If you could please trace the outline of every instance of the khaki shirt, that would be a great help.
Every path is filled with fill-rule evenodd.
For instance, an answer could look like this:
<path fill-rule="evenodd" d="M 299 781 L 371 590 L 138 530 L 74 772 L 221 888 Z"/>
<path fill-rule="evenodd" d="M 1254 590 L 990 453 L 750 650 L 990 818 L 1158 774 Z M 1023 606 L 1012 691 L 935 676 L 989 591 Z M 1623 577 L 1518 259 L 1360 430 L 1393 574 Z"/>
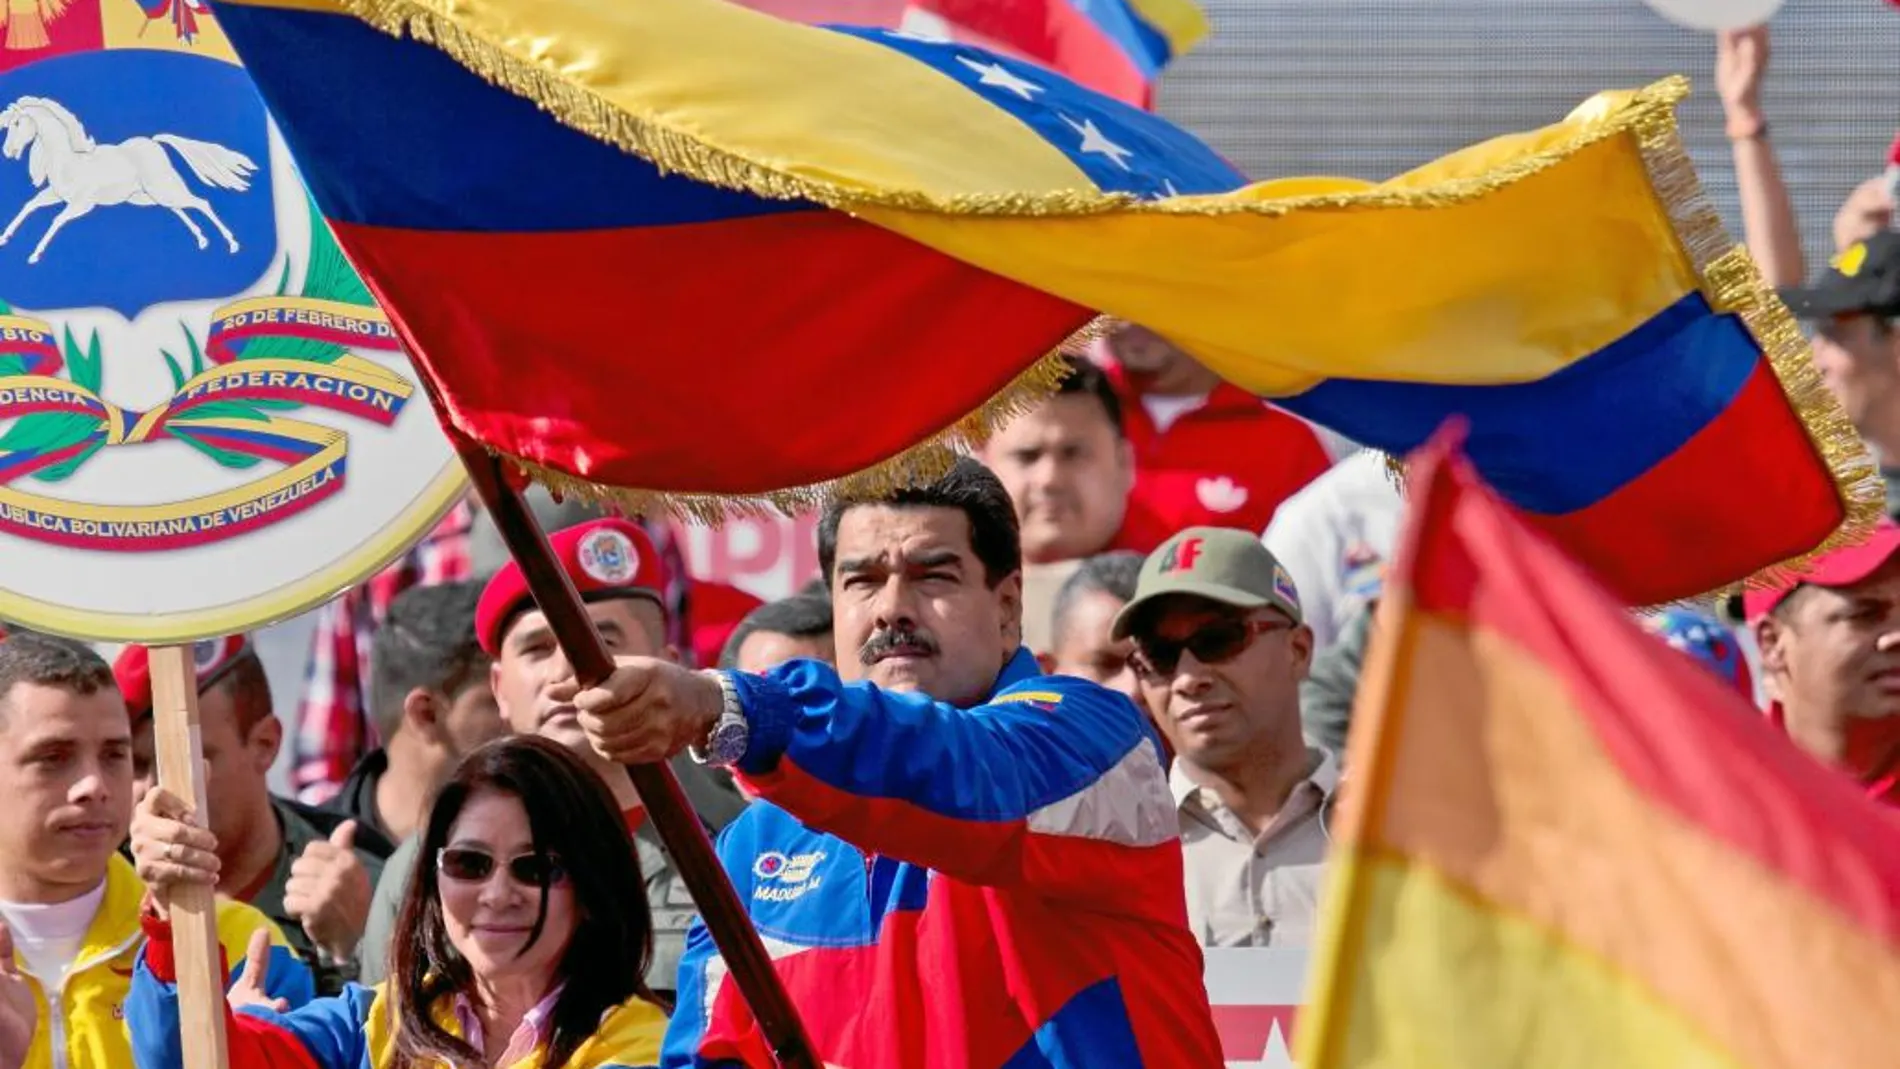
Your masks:
<path fill-rule="evenodd" d="M 1295 788 L 1275 820 L 1256 837 L 1211 789 L 1196 785 L 1177 759 L 1169 776 L 1182 836 L 1190 927 L 1203 947 L 1302 946 L 1312 943 L 1323 864 L 1329 840 L 1326 824 L 1338 778 L 1337 759 L 1322 749 L 1308 748 L 1310 776 Z"/>
<path fill-rule="evenodd" d="M 687 932 L 697 914 L 697 907 L 649 819 L 635 832 L 634 841 L 646 887 L 653 933 L 653 956 L 645 977 L 650 988 L 670 999 L 676 995 L 679 962 L 683 954 Z"/>

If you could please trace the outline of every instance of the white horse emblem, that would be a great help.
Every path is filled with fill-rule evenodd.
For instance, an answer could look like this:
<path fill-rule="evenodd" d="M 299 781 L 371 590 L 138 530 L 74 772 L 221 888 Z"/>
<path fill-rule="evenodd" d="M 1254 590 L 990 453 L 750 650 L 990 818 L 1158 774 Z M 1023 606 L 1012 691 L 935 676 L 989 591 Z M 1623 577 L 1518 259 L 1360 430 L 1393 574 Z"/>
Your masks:
<path fill-rule="evenodd" d="M 64 204 L 27 260 L 37 264 L 53 237 L 63 226 L 98 207 L 126 204 L 170 209 L 192 234 L 201 250 L 207 247 L 206 235 L 187 214 L 187 208 L 203 215 L 223 235 L 232 253 L 239 251 L 239 243 L 205 199 L 196 195 L 187 185 L 163 148 L 170 147 L 203 184 L 240 192 L 248 190 L 256 165 L 242 154 L 219 145 L 168 134 L 131 138 L 115 144 L 99 145 L 66 107 L 49 98 L 22 96 L 0 112 L 0 128 L 6 133 L 0 154 L 12 161 L 26 154 L 29 176 L 39 192 L 26 202 L 0 235 L 0 245 L 5 245 L 28 215 L 41 208 Z"/>

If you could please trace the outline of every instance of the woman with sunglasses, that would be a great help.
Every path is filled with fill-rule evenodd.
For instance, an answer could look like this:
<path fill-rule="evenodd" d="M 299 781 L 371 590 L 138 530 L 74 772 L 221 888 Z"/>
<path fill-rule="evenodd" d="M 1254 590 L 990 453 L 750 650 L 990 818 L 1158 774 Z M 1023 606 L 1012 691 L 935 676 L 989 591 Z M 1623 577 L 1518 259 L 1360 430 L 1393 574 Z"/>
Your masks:
<path fill-rule="evenodd" d="M 372 989 L 356 985 L 291 1012 L 252 1002 L 227 1015 L 231 1069 L 475 1069 L 585 1069 L 656 1066 L 666 1019 L 642 980 L 652 941 L 644 885 L 626 825 L 606 785 L 565 748 L 534 736 L 515 736 L 490 743 L 467 756 L 433 802 L 402 909 L 387 982 Z M 215 884 L 215 843 L 174 796 L 153 790 L 133 827 L 133 852 L 149 887 L 146 950 L 139 960 L 125 1015 L 140 1069 L 180 1068 L 179 1017 L 166 903 L 171 889 L 187 883 Z M 259 982 L 248 959 L 232 1000 L 239 1003 Z"/>

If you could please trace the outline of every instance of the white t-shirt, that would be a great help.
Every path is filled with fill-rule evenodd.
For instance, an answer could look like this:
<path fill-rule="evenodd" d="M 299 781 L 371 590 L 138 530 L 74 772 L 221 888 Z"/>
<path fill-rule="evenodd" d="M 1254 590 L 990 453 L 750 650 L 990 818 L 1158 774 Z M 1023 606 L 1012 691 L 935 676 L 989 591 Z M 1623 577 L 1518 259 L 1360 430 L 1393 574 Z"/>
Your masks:
<path fill-rule="evenodd" d="M 49 991 L 57 989 L 82 948 L 85 935 L 103 899 L 105 881 L 92 890 L 66 902 L 49 904 L 0 902 L 0 915 L 10 928 L 15 946 L 25 963 L 26 969 Z"/>
<path fill-rule="evenodd" d="M 1289 572 L 1299 594 L 1302 613 L 1314 634 L 1316 652 L 1335 642 L 1356 613 L 1380 591 L 1385 565 L 1391 556 L 1403 500 L 1388 470 L 1384 453 L 1368 449 L 1350 456 L 1314 480 L 1280 505 L 1263 537 L 1267 547 Z"/>
<path fill-rule="evenodd" d="M 1154 425 L 1157 433 L 1166 433 L 1174 422 L 1205 404 L 1208 394 L 1184 395 L 1166 395 L 1142 394 L 1141 403 Z"/>

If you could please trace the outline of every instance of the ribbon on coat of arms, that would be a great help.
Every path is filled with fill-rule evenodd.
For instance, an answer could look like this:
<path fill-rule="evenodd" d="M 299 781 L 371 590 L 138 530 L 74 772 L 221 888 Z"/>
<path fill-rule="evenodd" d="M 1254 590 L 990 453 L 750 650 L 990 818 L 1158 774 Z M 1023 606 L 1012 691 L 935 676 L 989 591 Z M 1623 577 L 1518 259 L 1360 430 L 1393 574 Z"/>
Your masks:
<path fill-rule="evenodd" d="M 84 350 L 67 331 L 64 359 L 50 324 L 20 315 L 0 315 L 0 371 L 0 419 L 21 419 L 0 440 L 0 529 L 52 544 L 116 551 L 163 551 L 216 542 L 277 522 L 341 491 L 346 481 L 347 437 L 342 431 L 274 413 L 309 405 L 389 426 L 414 392 L 411 384 L 386 368 L 343 350 L 330 361 L 270 355 L 273 341 L 394 350 L 398 343 L 378 309 L 294 295 L 242 299 L 216 311 L 202 351 L 192 338 L 190 374 L 166 353 L 177 386 L 171 398 L 146 412 L 129 411 L 99 396 L 100 357 L 96 335 Z M 178 502 L 137 506 L 101 505 L 60 500 L 16 487 L 28 475 L 50 482 L 68 477 L 101 450 L 166 440 L 182 442 L 227 468 L 248 468 L 268 459 L 284 466 L 242 487 Z M 70 379 L 58 375 L 69 364 Z"/>

